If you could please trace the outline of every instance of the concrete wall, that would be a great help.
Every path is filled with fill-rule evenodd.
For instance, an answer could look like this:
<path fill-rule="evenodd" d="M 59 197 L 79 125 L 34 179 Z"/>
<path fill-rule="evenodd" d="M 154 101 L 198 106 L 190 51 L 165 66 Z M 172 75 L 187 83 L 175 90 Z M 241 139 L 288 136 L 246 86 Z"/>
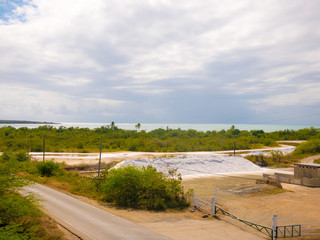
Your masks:
<path fill-rule="evenodd" d="M 320 168 L 316 167 L 308 166 L 299 165 L 295 165 L 294 168 L 294 178 L 298 179 L 307 178 L 320 178 Z"/>
<path fill-rule="evenodd" d="M 312 187 L 319 187 L 320 185 L 320 178 L 302 178 L 302 185 Z"/>
<path fill-rule="evenodd" d="M 268 174 L 263 174 L 263 180 L 257 181 L 258 184 L 266 183 L 269 184 L 279 187 L 281 187 L 281 183 L 289 183 L 302 185 L 312 187 L 320 187 L 320 168 L 316 166 L 314 166 L 294 165 L 294 174 L 275 173 L 274 175 Z"/>
<path fill-rule="evenodd" d="M 277 178 L 279 182 L 288 183 L 292 183 L 293 179 L 294 179 L 294 175 L 290 174 L 276 173 L 275 174 L 275 175 Z"/>

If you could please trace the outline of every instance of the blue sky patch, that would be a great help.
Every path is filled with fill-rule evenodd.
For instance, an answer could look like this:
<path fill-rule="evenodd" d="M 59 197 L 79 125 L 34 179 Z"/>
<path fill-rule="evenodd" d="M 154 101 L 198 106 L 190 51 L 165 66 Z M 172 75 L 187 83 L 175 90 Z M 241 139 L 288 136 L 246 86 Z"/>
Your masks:
<path fill-rule="evenodd" d="M 0 20 L 7 21 L 11 18 L 14 17 L 18 18 L 19 20 L 23 20 L 23 16 L 15 16 L 14 11 L 16 8 L 24 5 L 28 5 L 30 4 L 29 1 L 19 0 L 0 0 Z"/>

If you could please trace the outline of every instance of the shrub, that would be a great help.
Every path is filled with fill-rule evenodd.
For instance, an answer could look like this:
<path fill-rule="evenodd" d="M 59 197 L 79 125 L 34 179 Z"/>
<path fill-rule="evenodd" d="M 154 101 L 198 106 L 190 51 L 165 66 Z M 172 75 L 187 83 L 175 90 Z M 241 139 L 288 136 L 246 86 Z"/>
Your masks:
<path fill-rule="evenodd" d="M 58 234 L 53 233 L 51 228 L 49 229 L 47 225 L 44 225 L 42 213 L 38 210 L 34 200 L 31 196 L 25 197 L 16 193 L 17 188 L 25 185 L 28 183 L 15 174 L 23 169 L 25 165 L 35 165 L 31 162 L 20 162 L 15 159 L 15 152 L 8 155 L 9 156 L 8 161 L 4 161 L 0 162 L 0 239 L 8 239 L 12 240 L 19 239 L 60 239 Z"/>
<path fill-rule="evenodd" d="M 271 151 L 271 154 L 272 162 L 276 163 L 276 162 L 280 163 L 284 158 L 284 156 L 282 152 L 280 151 Z"/>
<path fill-rule="evenodd" d="M 106 179 L 104 184 L 101 185 L 104 192 L 105 200 L 109 202 L 113 202 L 122 207 L 130 207 L 142 209 L 157 210 L 162 210 L 168 208 L 183 208 L 189 205 L 183 195 L 181 185 L 181 178 L 174 178 L 175 174 L 173 173 L 171 177 L 167 176 L 150 166 L 141 168 L 134 166 L 126 166 L 111 170 L 105 175 Z"/>
<path fill-rule="evenodd" d="M 37 168 L 41 176 L 46 176 L 46 177 L 62 175 L 64 174 L 64 170 L 61 168 L 59 163 L 55 163 L 52 161 L 48 161 L 44 162 L 38 162 L 37 164 Z"/>
<path fill-rule="evenodd" d="M 294 154 L 298 155 L 301 154 L 311 154 L 320 153 L 320 139 L 315 139 L 311 140 L 301 144 L 295 149 Z"/>
<path fill-rule="evenodd" d="M 14 161 L 25 162 L 29 160 L 28 156 L 26 151 L 19 151 L 15 152 L 5 151 L 0 157 L 3 162 L 10 161 Z"/>

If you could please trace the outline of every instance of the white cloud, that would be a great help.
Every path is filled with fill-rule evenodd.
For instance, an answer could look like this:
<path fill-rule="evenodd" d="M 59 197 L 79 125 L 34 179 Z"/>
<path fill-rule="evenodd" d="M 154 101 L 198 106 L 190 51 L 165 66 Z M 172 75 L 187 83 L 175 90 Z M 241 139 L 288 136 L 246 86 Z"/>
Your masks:
<path fill-rule="evenodd" d="M 278 105 L 287 106 L 320 104 L 320 99 L 314 95 L 319 82 L 320 56 L 319 2 L 312 0 L 306 2 L 301 0 L 265 1 L 208 0 L 198 1 L 188 0 L 177 2 L 166 0 L 133 1 L 97 0 L 88 1 L 82 0 L 33 0 L 13 11 L 10 21 L 0 21 L 0 84 L 8 86 L 1 90 L 0 101 L 6 103 L 1 108 L 9 118 L 20 114 L 21 118 L 28 112 L 43 112 L 46 116 L 55 117 L 52 112 L 58 112 L 60 117 L 76 118 L 82 116 L 87 111 L 98 117 L 98 115 L 126 117 L 118 108 L 125 109 L 147 103 L 155 103 L 155 110 L 176 107 L 166 103 L 168 93 L 183 94 L 193 89 L 200 90 L 196 98 L 199 105 L 214 104 L 221 105 L 219 98 L 234 98 L 236 106 L 239 96 L 245 98 L 249 108 L 260 102 L 272 106 Z M 183 106 L 183 96 L 176 99 Z M 98 107 L 107 108 L 102 112 L 97 111 Z M 14 100 L 14 95 L 19 96 L 19 101 Z M 177 112 L 174 108 L 165 112 Z M 191 117 L 199 114 L 190 112 Z M 22 104 L 25 99 L 29 104 Z M 97 106 L 90 110 L 91 105 Z"/>
<path fill-rule="evenodd" d="M 132 86 L 116 86 L 112 88 L 118 90 L 123 90 L 132 92 L 141 94 L 145 94 L 150 95 L 159 94 L 168 93 L 173 91 L 173 89 L 167 88 L 161 88 L 152 86 L 144 85 L 136 85 Z"/>
<path fill-rule="evenodd" d="M 91 82 L 92 82 L 92 80 L 87 78 L 81 77 L 70 76 L 64 75 L 63 76 L 53 75 L 54 76 L 50 76 L 48 80 L 54 84 L 56 84 L 64 86 L 77 86 L 86 85 Z"/>
<path fill-rule="evenodd" d="M 320 82 L 316 83 L 300 83 L 297 87 L 295 92 L 287 93 L 280 94 L 282 93 L 280 93 L 265 97 L 266 98 L 252 100 L 252 101 L 258 109 L 261 108 L 271 108 L 275 106 L 296 106 L 294 105 L 304 106 L 315 105 L 320 103 L 320 94 L 319 96 L 320 88 Z"/>
<path fill-rule="evenodd" d="M 91 102 L 89 103 L 98 104 L 114 106 L 118 106 L 121 105 L 125 103 L 125 101 L 114 100 L 112 99 L 96 98 L 84 98 L 84 100 Z"/>
<path fill-rule="evenodd" d="M 14 87 L 2 85 L 0 89 L 0 94 L 2 103 L 0 106 L 1 117 L 7 119 L 21 119 L 21 115 L 26 119 L 35 119 L 44 120 L 55 119 L 61 121 L 68 115 L 75 116 L 73 117 L 68 117 L 74 121 L 78 118 L 90 119 L 90 116 L 85 116 L 91 112 L 98 112 L 105 115 L 112 115 L 113 110 L 112 109 L 113 106 L 119 107 L 126 102 L 112 99 L 91 98 L 71 96 L 46 90 L 39 90 L 20 87 Z"/>

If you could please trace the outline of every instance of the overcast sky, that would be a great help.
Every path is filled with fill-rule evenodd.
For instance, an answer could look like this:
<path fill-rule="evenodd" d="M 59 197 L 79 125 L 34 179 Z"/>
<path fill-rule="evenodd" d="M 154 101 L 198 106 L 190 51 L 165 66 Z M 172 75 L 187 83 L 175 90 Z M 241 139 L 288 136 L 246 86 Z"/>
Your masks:
<path fill-rule="evenodd" d="M 0 0 L 0 119 L 32 120 L 70 122 L 163 123 L 229 123 L 284 124 L 319 124 L 320 113 L 320 0 L 267 0 L 263 1 L 231 0 L 146 0 L 142 1 L 122 0 Z"/>

